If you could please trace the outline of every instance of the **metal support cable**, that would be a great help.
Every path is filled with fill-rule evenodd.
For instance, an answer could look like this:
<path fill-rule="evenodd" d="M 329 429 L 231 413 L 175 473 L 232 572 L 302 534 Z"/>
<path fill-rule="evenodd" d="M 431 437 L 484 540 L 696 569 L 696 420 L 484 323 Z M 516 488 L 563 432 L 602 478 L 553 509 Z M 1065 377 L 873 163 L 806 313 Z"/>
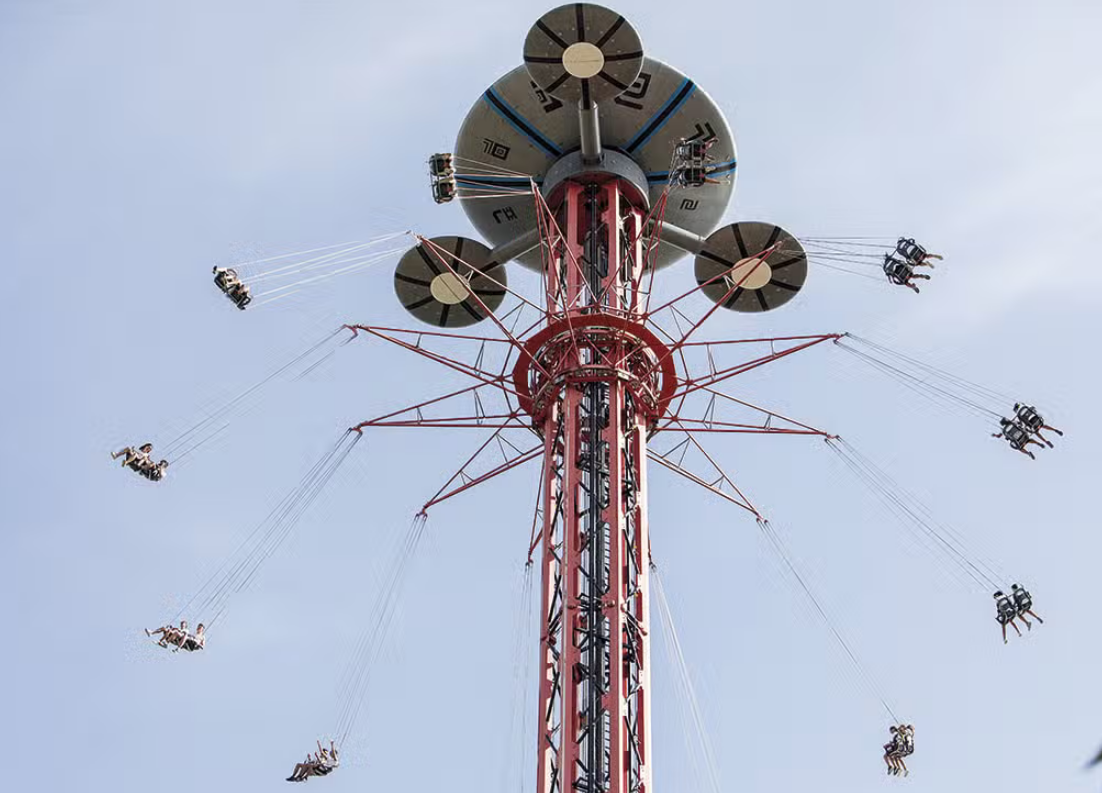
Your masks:
<path fill-rule="evenodd" d="M 757 523 L 784 563 L 786 568 L 798 585 L 843 651 L 865 684 L 882 705 L 895 724 L 901 723 L 886 699 L 875 679 L 861 662 L 849 643 L 823 606 L 796 565 L 791 554 L 768 520 L 759 519 Z"/>

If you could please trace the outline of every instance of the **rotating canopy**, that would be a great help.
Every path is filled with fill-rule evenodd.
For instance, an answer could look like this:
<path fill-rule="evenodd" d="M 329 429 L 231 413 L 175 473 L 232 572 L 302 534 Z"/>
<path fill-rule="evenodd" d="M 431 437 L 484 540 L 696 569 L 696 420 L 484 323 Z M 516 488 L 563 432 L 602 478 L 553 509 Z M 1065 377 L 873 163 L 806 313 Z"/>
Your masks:
<path fill-rule="evenodd" d="M 676 191 L 669 199 L 664 220 L 703 237 L 709 234 L 720 220 L 734 190 L 736 148 L 730 128 L 716 103 L 690 79 L 672 67 L 646 57 L 641 71 L 629 90 L 600 105 L 600 136 L 604 149 L 614 149 L 634 160 L 646 175 L 652 207 L 665 189 L 674 152 L 681 139 L 714 141 L 708 150 L 714 160 L 705 171 L 714 181 L 688 191 Z M 580 147 L 578 109 L 534 84 L 528 69 L 521 65 L 495 82 L 473 106 L 461 127 L 455 149 L 456 157 L 487 163 L 519 175 L 474 177 L 488 187 L 526 188 L 530 174 L 541 185 L 546 172 L 566 154 Z M 503 195 L 461 203 L 477 231 L 494 246 L 504 244 L 536 229 L 533 201 L 528 195 Z M 657 267 L 667 266 L 685 254 L 662 242 L 653 255 Z M 520 257 L 523 264 L 537 270 L 541 265 L 538 252 Z"/>
<path fill-rule="evenodd" d="M 478 242 L 464 237 L 444 236 L 429 239 L 440 251 L 422 242 L 403 255 L 397 266 L 394 278 L 395 292 L 403 307 L 419 320 L 438 327 L 466 327 L 483 320 L 487 315 L 480 302 L 491 311 L 497 310 L 504 298 L 507 279 L 505 267 L 492 259 L 490 249 Z"/>
<path fill-rule="evenodd" d="M 593 103 L 607 101 L 627 91 L 639 76 L 643 66 L 643 53 L 640 39 L 634 28 L 620 14 L 600 6 L 582 2 L 559 7 L 542 16 L 530 30 L 524 45 L 524 61 L 531 79 L 548 94 L 560 100 L 588 108 Z"/>
<path fill-rule="evenodd" d="M 748 313 L 767 311 L 783 306 L 803 287 L 807 274 L 807 258 L 802 246 L 794 237 L 778 226 L 761 222 L 738 222 L 722 228 L 708 237 L 704 249 L 695 258 L 695 277 L 705 295 L 725 308 Z M 768 252 L 775 244 L 777 249 Z"/>

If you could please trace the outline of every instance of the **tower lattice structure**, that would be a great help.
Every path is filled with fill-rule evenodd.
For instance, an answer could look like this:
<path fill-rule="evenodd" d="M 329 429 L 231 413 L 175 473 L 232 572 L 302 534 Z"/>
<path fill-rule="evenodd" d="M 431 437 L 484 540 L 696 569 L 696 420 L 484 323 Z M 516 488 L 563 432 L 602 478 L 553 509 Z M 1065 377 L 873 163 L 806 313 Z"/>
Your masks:
<path fill-rule="evenodd" d="M 734 140 L 718 106 L 685 75 L 643 54 L 639 37 L 622 16 L 594 4 L 569 4 L 544 14 L 527 36 L 523 65 L 497 80 L 468 113 L 454 152 L 430 158 L 433 196 L 441 204 L 458 197 L 473 223 L 495 247 L 462 237 L 423 237 L 400 259 L 395 275 L 395 293 L 409 313 L 438 329 L 348 325 L 354 333 L 382 339 L 467 377 L 472 384 L 360 423 L 353 430 L 392 427 L 486 431 L 490 435 L 425 504 L 422 512 L 529 462 L 541 461 L 542 471 L 528 557 L 540 564 L 536 793 L 645 793 L 652 790 L 648 463 L 654 463 L 763 518 L 705 446 L 702 437 L 748 433 L 830 437 L 826 432 L 721 390 L 723 382 L 840 336 L 832 334 L 699 341 L 697 332 L 720 308 L 753 314 L 783 306 L 803 287 L 808 260 L 799 242 L 777 225 L 743 221 L 715 229 L 734 188 Z M 653 306 L 655 274 L 687 253 L 694 257 L 695 285 L 671 300 Z M 509 286 L 505 264 L 512 260 L 537 272 L 541 297 L 532 300 Z M 454 331 L 487 319 L 497 330 L 495 337 Z M 667 434 L 682 440 L 664 453 L 650 447 L 651 440 Z M 692 319 L 684 308 L 701 294 L 713 304 Z M 509 433 L 535 439 L 528 448 L 504 439 Z M 692 471 L 685 458 L 690 450 L 704 469 Z M 520 319 L 523 309 L 537 316 L 526 328 Z M 506 295 L 516 307 L 498 316 Z M 454 408 L 473 399 L 474 414 Z M 492 393 L 503 407 L 486 408 Z M 725 419 L 721 405 L 738 412 Z"/>

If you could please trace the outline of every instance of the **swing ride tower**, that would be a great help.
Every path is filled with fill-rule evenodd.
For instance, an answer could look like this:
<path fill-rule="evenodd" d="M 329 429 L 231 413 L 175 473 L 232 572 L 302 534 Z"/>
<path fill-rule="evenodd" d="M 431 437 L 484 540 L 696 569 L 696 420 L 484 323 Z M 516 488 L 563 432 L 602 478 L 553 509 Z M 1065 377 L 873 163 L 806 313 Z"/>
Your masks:
<path fill-rule="evenodd" d="M 472 223 L 492 245 L 461 237 L 422 238 L 397 264 L 394 290 L 412 315 L 441 329 L 461 328 L 489 318 L 505 338 L 352 325 L 477 379 L 478 385 L 360 424 L 355 430 L 376 426 L 523 428 L 538 436 L 538 445 L 480 476 L 459 472 L 427 505 L 432 505 L 531 460 L 542 459 L 542 484 L 531 550 L 539 550 L 541 565 L 537 793 L 645 793 L 651 789 L 647 480 L 648 457 L 758 515 L 726 475 L 707 481 L 648 451 L 648 438 L 677 424 L 685 432 L 772 432 L 825 435 L 788 419 L 785 424 L 730 424 L 681 418 L 679 408 L 689 394 L 835 336 L 746 340 L 769 344 L 769 353 L 695 378 L 687 372 L 686 353 L 698 328 L 719 308 L 756 313 L 784 305 L 803 285 L 808 263 L 799 242 L 774 224 L 742 222 L 715 230 L 733 192 L 736 161 L 734 139 L 720 109 L 692 80 L 660 61 L 645 57 L 638 33 L 620 14 L 589 3 L 555 8 L 536 21 L 524 43 L 524 64 L 501 77 L 479 98 L 462 125 L 453 155 L 436 155 L 431 162 L 433 179 L 451 178 L 451 189 L 433 189 L 439 203 L 457 196 Z M 463 393 L 498 388 L 510 408 L 498 416 L 427 418 L 422 410 Z M 430 349 L 433 340 L 499 342 L 510 346 L 505 368 L 496 373 Z M 661 306 L 651 305 L 656 272 L 688 254 L 695 257 L 694 287 Z M 716 305 L 677 335 L 664 331 L 654 316 L 699 291 Z M 539 321 L 519 333 L 494 314 L 508 293 L 539 312 Z M 532 302 L 509 288 L 505 265 L 512 260 L 538 273 L 541 300 Z M 681 156 L 695 142 L 695 161 Z"/>

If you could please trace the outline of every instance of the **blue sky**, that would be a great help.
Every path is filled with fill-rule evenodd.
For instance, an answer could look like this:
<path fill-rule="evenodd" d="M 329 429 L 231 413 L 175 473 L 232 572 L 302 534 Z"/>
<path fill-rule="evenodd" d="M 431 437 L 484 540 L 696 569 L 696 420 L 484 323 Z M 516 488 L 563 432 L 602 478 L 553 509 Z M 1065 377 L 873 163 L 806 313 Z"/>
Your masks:
<path fill-rule="evenodd" d="M 422 169 L 426 154 L 450 148 L 465 111 L 491 81 L 518 63 L 525 32 L 546 7 L 536 3 L 265 3 L 5 2 L 0 5 L 0 233 L 7 261 L 0 330 L 8 342 L 3 390 L 5 571 L 0 600 L 6 692 L 0 736 L 12 762 L 6 789 L 275 790 L 294 762 L 337 719 L 336 682 L 374 600 L 389 551 L 412 514 L 480 441 L 474 434 L 381 432 L 363 440 L 344 475 L 243 596 L 206 654 L 185 658 L 150 651 L 139 631 L 160 621 L 350 423 L 435 393 L 454 381 L 393 349 L 358 341 L 309 378 L 277 389 L 219 443 L 155 488 L 110 466 L 106 453 L 130 440 L 161 435 L 343 321 L 409 325 L 394 298 L 387 264 L 262 311 L 238 313 L 211 288 L 209 267 L 244 251 L 307 248 L 410 227 L 427 234 L 470 233 L 460 207 L 432 204 Z M 736 439 L 710 444 L 752 498 L 777 520 L 895 709 L 918 729 L 910 780 L 885 780 L 878 755 L 887 721 L 783 579 L 750 520 L 661 471 L 652 470 L 652 539 L 717 756 L 723 792 L 817 789 L 861 793 L 894 784 L 940 792 L 1098 789 L 1081 767 L 1102 741 L 1097 595 L 1102 547 L 1095 510 L 1100 270 L 1092 254 L 1101 240 L 1102 6 L 1087 2 L 778 2 L 622 5 L 651 54 L 686 71 L 724 107 L 739 145 L 740 177 L 729 218 L 772 220 L 801 235 L 915 235 L 948 257 L 922 296 L 818 269 L 797 301 L 767 317 L 716 314 L 708 337 L 853 330 L 1042 405 L 1068 436 L 1034 464 L 991 440 L 984 423 L 940 411 L 827 347 L 732 385 L 731 390 L 845 436 L 1033 588 L 1045 626 L 1004 648 L 987 597 L 956 587 L 814 440 Z M 535 737 L 510 728 L 516 582 L 524 556 L 537 472 L 533 467 L 436 509 L 341 773 L 312 783 L 335 791 L 371 788 L 530 789 L 535 771 L 518 778 L 518 748 Z M 684 745 L 670 668 L 655 647 L 655 786 L 665 792 L 700 787 Z M 685 262 L 661 275 L 671 295 L 691 282 Z M 514 269 L 514 283 L 532 288 L 534 277 Z"/>

